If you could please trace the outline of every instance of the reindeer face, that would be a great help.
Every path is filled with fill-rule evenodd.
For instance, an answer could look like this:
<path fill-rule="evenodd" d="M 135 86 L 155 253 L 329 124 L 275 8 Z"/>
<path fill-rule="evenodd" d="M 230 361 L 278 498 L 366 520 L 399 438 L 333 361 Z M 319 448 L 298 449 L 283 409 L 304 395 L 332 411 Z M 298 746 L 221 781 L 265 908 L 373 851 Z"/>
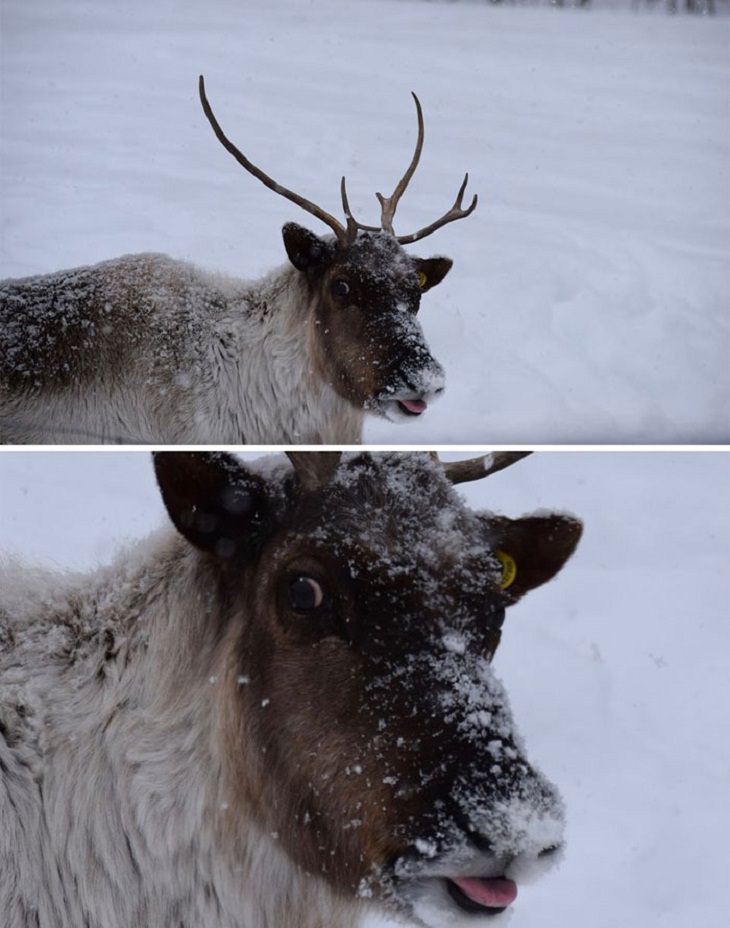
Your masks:
<path fill-rule="evenodd" d="M 439 283 L 453 264 L 448 258 L 417 259 L 407 254 L 392 235 L 381 232 L 361 232 L 349 247 L 337 247 L 333 240 L 321 239 L 299 226 L 288 224 L 284 229 L 284 239 L 291 262 L 307 276 L 312 294 L 314 354 L 324 378 L 338 393 L 360 409 L 365 409 L 395 421 L 421 415 L 431 401 L 444 390 L 443 369 L 429 352 L 417 317 L 422 293 Z"/>
<path fill-rule="evenodd" d="M 222 576 L 228 610 L 226 713 L 239 719 L 237 736 L 226 750 L 228 777 L 242 804 L 255 804 L 264 830 L 276 833 L 285 850 L 304 870 L 321 876 L 340 893 L 365 895 L 422 926 L 474 925 L 513 902 L 517 877 L 562 841 L 562 805 L 554 788 L 527 762 L 503 689 L 489 665 L 499 640 L 504 611 L 526 588 L 503 589 L 502 565 L 495 552 L 522 534 L 522 547 L 511 555 L 532 569 L 530 548 L 544 549 L 540 533 L 555 540 L 558 554 L 541 558 L 544 580 L 558 571 L 577 541 L 580 525 L 567 517 L 547 516 L 531 527 L 536 543 L 525 548 L 524 531 L 510 532 L 504 520 L 468 511 L 438 467 L 424 455 L 390 455 L 347 458 L 325 486 L 301 494 L 290 476 L 276 489 L 249 474 L 234 476 L 229 458 L 208 485 L 228 501 L 217 518 L 225 538 L 201 545 L 201 534 L 188 535 L 194 544 L 226 556 Z M 230 521 L 230 512 L 245 513 L 246 535 Z M 211 526 L 213 505 L 196 503 L 205 524 Z M 181 495 L 160 479 L 166 502 Z M 185 522 L 179 511 L 172 516 L 179 526 Z"/>

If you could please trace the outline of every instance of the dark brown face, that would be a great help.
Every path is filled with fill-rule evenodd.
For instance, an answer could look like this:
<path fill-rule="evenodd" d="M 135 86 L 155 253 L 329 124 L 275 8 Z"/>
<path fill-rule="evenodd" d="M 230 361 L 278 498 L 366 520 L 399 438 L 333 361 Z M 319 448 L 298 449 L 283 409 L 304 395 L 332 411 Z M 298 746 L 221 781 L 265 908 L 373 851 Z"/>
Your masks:
<path fill-rule="evenodd" d="M 229 779 L 245 805 L 255 804 L 263 829 L 278 834 L 283 848 L 305 871 L 319 874 L 345 895 L 364 891 L 429 928 L 443 925 L 445 910 L 454 924 L 480 924 L 479 918 L 510 904 L 516 861 L 535 857 L 562 840 L 562 806 L 554 789 L 525 759 L 502 687 L 490 668 L 506 609 L 517 597 L 504 588 L 503 564 L 495 553 L 507 533 L 494 531 L 487 516 L 469 511 L 428 456 L 393 454 L 351 457 L 342 463 L 327 487 L 301 494 L 291 475 L 276 489 L 247 473 L 234 493 L 226 486 L 232 462 L 205 480 L 196 466 L 196 493 L 206 483 L 226 503 L 218 517 L 226 543 L 203 539 L 193 526 L 182 533 L 219 557 L 229 633 L 227 698 L 240 722 L 227 750 Z M 576 540 L 576 520 L 545 516 L 544 532 Z M 181 527 L 179 484 L 161 478 L 166 503 L 175 498 L 174 522 Z M 214 504 L 197 500 L 194 507 L 209 527 Z M 545 570 L 544 580 L 556 573 L 568 555 L 563 550 Z M 237 530 L 230 520 L 232 511 L 247 514 Z M 530 556 L 514 549 L 518 565 Z"/>
<path fill-rule="evenodd" d="M 345 249 L 330 239 L 321 239 L 299 226 L 289 223 L 284 229 L 284 239 L 290 261 L 307 276 L 314 308 L 314 337 L 320 370 L 336 391 L 355 406 L 395 420 L 421 415 L 430 401 L 444 390 L 443 369 L 428 351 L 417 316 L 422 293 L 442 280 L 453 263 L 447 258 L 418 259 L 408 255 L 393 237 L 386 233 L 360 233 L 352 245 Z"/>

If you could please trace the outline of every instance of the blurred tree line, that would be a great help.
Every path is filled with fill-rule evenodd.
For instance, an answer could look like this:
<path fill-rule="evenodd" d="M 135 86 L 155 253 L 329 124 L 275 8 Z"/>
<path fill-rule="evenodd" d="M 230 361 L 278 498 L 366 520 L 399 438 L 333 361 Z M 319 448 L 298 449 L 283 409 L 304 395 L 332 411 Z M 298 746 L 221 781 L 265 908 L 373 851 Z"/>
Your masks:
<path fill-rule="evenodd" d="M 484 0 L 494 5 L 546 5 L 558 7 L 588 8 L 592 6 L 599 7 L 619 6 L 630 7 L 635 10 L 644 9 L 663 9 L 672 14 L 683 12 L 693 14 L 716 14 L 718 7 L 727 9 L 727 0 L 628 0 L 613 2 L 609 0 Z"/>

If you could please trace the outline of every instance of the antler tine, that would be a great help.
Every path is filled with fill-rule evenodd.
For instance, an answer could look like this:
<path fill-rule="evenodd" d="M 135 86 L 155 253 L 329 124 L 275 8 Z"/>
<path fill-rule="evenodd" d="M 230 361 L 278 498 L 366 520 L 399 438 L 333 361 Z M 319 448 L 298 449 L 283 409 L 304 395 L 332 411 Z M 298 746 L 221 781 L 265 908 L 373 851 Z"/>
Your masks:
<path fill-rule="evenodd" d="M 324 452 L 286 451 L 286 455 L 292 464 L 301 486 L 306 492 L 313 492 L 326 485 L 332 477 L 341 459 L 342 452 Z"/>
<path fill-rule="evenodd" d="M 454 484 L 473 481 L 481 479 L 508 467 L 532 453 L 531 451 L 507 451 L 505 452 L 494 452 L 475 458 L 454 462 L 443 462 L 438 458 L 438 454 L 434 452 L 433 457 L 440 463 L 448 479 Z"/>
<path fill-rule="evenodd" d="M 199 94 L 203 110 L 217 138 L 230 154 L 250 173 L 262 182 L 265 186 L 299 206 L 319 219 L 332 229 L 340 242 L 344 244 L 348 243 L 348 232 L 336 218 L 311 201 L 279 184 L 249 160 L 226 136 L 213 113 L 205 92 L 204 77 L 199 75 Z"/>
<path fill-rule="evenodd" d="M 473 212 L 477 205 L 479 196 L 475 194 L 469 207 L 465 211 L 462 207 L 462 201 L 467 184 L 469 175 L 466 173 L 454 203 L 450 210 L 439 219 L 427 226 L 412 234 L 403 236 L 398 236 L 397 241 L 401 244 L 410 244 L 424 238 L 444 225 L 456 220 L 467 217 Z"/>
<path fill-rule="evenodd" d="M 347 220 L 347 225 L 348 241 L 353 242 L 358 230 L 370 231 L 375 232 L 381 231 L 379 227 L 364 225 L 354 218 L 350 208 L 346 190 L 346 180 L 344 176 L 341 179 L 341 195 L 343 210 Z"/>
<path fill-rule="evenodd" d="M 420 159 L 424 138 L 424 123 L 422 110 L 420 102 L 416 94 L 411 92 L 416 105 L 418 124 L 418 136 L 414 154 L 406 171 L 398 183 L 392 195 L 386 199 L 379 191 L 376 196 L 381 205 L 381 230 L 394 235 L 393 220 L 399 200 L 406 189 L 416 169 Z"/>

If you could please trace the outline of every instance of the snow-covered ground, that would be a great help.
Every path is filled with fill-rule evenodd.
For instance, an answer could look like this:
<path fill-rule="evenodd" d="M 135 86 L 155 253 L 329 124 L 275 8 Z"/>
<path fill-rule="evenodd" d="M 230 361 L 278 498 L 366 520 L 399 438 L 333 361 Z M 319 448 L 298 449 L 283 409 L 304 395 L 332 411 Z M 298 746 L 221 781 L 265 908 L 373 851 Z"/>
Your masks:
<path fill-rule="evenodd" d="M 578 551 L 555 582 L 531 594 L 509 614 L 496 666 L 508 689 L 531 756 L 563 790 L 569 813 L 567 854 L 559 870 L 520 894 L 509 928 L 719 928 L 727 923 L 727 839 L 730 832 L 729 652 L 730 457 L 727 453 L 543 452 L 462 491 L 475 506 L 517 515 L 540 507 L 571 510 L 585 519 L 586 531 Z M 109 560 L 121 540 L 132 541 L 165 521 L 147 454 L 115 451 L 90 453 L 0 454 L 0 551 L 13 551 L 46 563 L 73 569 Z M 368 928 L 384 928 L 375 919 Z"/>
<path fill-rule="evenodd" d="M 455 270 L 425 301 L 422 316 L 432 347 L 447 369 L 447 394 L 421 420 L 401 426 L 371 420 L 365 438 L 379 443 L 640 442 L 730 441 L 730 245 L 729 18 L 634 13 L 400 0 L 2 0 L 1 276 L 20 276 L 93 262 L 127 252 L 157 250 L 251 278 L 284 260 L 279 227 L 288 220 L 317 223 L 245 174 L 215 140 L 197 101 L 197 74 L 205 73 L 211 102 L 229 134 L 273 176 L 337 213 L 339 176 L 346 173 L 353 209 L 366 221 L 377 220 L 376 190 L 389 191 L 409 159 L 416 130 L 409 90 L 417 90 L 425 108 L 427 138 L 422 164 L 399 210 L 397 230 L 411 232 L 446 211 L 467 168 L 481 202 L 474 216 L 445 228 L 411 250 L 452 255 Z"/>

